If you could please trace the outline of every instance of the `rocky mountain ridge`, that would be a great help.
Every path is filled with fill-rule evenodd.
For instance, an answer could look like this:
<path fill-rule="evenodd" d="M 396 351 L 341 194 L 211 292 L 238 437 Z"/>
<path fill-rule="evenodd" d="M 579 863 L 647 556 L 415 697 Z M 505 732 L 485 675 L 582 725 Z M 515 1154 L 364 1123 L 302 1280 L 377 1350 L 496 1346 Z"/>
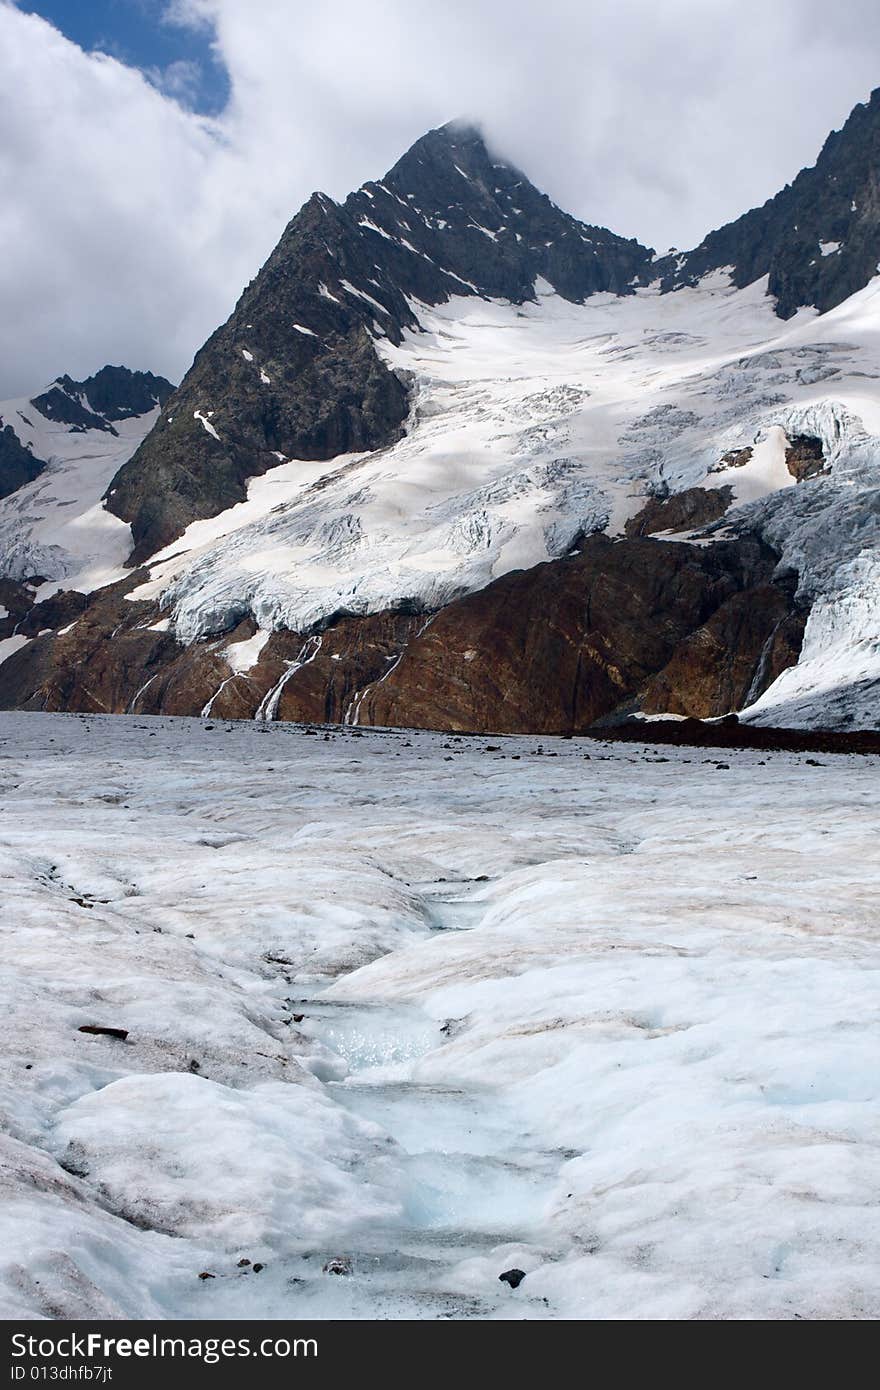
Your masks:
<path fill-rule="evenodd" d="M 492 159 L 478 131 L 454 123 L 425 135 L 380 182 L 368 182 L 341 205 L 316 192 L 291 222 L 260 274 L 246 289 L 229 320 L 207 341 L 155 429 L 108 489 L 107 508 L 131 524 L 135 545 L 131 561 L 138 564 L 174 539 L 192 521 L 212 516 L 246 498 L 246 482 L 290 458 L 328 460 L 342 453 L 380 448 L 400 437 L 410 407 L 406 386 L 375 351 L 377 338 L 399 343 L 405 330 L 419 328 L 412 301 L 437 305 L 453 295 L 502 297 L 516 304 L 532 298 L 539 275 L 565 297 L 578 300 L 601 289 L 626 294 L 650 250 L 567 216 L 512 166 Z"/>
<path fill-rule="evenodd" d="M 77 431 L 95 429 L 117 434 L 115 423 L 151 411 L 154 407 L 164 405 L 175 389 L 170 382 L 149 372 L 132 371 L 127 368 L 107 365 L 85 380 L 77 381 L 63 374 L 44 392 L 30 400 L 30 405 L 49 421 L 68 426 Z"/>
<path fill-rule="evenodd" d="M 25 402 L 14 403 L 11 410 L 7 407 L 7 420 L 0 412 L 0 499 L 35 479 L 46 468 L 48 460 L 35 455 L 33 439 L 26 437 L 34 430 L 34 417 L 45 426 L 65 426 L 72 434 L 95 430 L 118 437 L 117 423 L 148 414 L 165 403 L 174 391 L 172 383 L 151 373 L 107 365 L 85 380 L 76 381 L 66 374 L 59 377 L 42 392 Z M 25 444 L 19 436 L 19 430 L 26 436 Z"/>
<path fill-rule="evenodd" d="M 341 204 L 315 193 L 174 394 L 153 400 L 155 424 L 142 443 L 111 378 L 57 382 L 38 402 L 69 431 L 128 432 L 89 525 L 112 528 L 112 563 L 65 588 L 72 567 L 44 546 L 55 584 L 21 557 L 9 574 L 0 622 L 0 704 L 39 708 L 408 724 L 452 730 L 569 732 L 636 715 L 708 718 L 753 707 L 765 722 L 784 722 L 789 697 L 801 723 L 872 724 L 880 685 L 874 575 L 880 576 L 879 418 L 869 408 L 880 365 L 874 306 L 872 189 L 880 109 L 876 93 L 788 190 L 684 257 L 653 259 L 650 249 L 567 216 L 467 126 L 428 132 L 382 180 L 365 184 Z M 853 246 L 824 242 L 838 226 L 847 180 Z M 80 421 L 104 387 L 102 428 Z M 806 297 L 838 306 L 818 319 Z"/>
<path fill-rule="evenodd" d="M 672 253 L 655 262 L 648 274 L 660 277 L 665 292 L 695 284 L 710 271 L 730 267 L 732 281 L 740 288 L 768 275 L 768 292 L 775 300 L 777 313 L 786 320 L 806 305 L 825 313 L 865 286 L 876 275 L 880 254 L 880 87 L 865 102 L 857 105 L 840 131 L 831 132 L 814 166 L 801 171 L 793 181 L 766 203 L 707 236 L 700 246 L 685 254 Z"/>

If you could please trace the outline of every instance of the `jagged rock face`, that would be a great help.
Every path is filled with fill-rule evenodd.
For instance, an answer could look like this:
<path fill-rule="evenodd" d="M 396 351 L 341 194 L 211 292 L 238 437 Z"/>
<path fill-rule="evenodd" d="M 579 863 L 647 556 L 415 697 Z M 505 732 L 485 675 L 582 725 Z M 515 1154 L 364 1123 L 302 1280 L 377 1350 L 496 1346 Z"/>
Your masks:
<path fill-rule="evenodd" d="M 822 440 L 814 436 L 806 435 L 794 435 L 790 441 L 786 451 L 786 467 L 799 483 L 828 471 L 824 456 Z"/>
<path fill-rule="evenodd" d="M 74 388 L 86 396 L 93 411 L 109 421 L 120 421 L 149 412 L 157 405 L 164 405 L 175 389 L 171 382 L 150 372 L 133 371 L 125 367 L 107 365 L 83 382 L 73 383 Z"/>
<path fill-rule="evenodd" d="M 5 616 L 0 617 L 0 640 L 13 635 L 18 624 L 34 608 L 34 587 L 4 578 L 0 578 L 0 608 L 5 609 Z"/>
<path fill-rule="evenodd" d="M 30 405 L 46 418 L 54 423 L 69 425 L 76 431 L 99 430 L 113 434 L 117 433 L 113 425 L 83 404 L 76 389 L 77 385 L 71 378 L 65 376 L 42 393 L 31 399 Z"/>
<path fill-rule="evenodd" d="M 56 423 L 69 425 L 76 430 L 98 429 L 117 435 L 113 422 L 144 414 L 167 401 L 175 388 L 166 379 L 147 373 L 107 365 L 92 376 L 77 382 L 67 375 L 61 377 L 41 395 L 32 398 L 30 404 L 46 418 Z"/>
<path fill-rule="evenodd" d="M 124 595 L 137 581 L 137 573 L 123 582 L 98 591 L 89 602 L 80 595 L 60 595 L 48 603 L 60 605 L 55 612 L 40 603 L 19 621 L 20 630 L 39 634 L 0 664 L 0 707 L 45 710 L 74 710 L 95 713 L 123 713 L 128 709 L 137 690 L 170 660 L 178 645 L 167 633 L 150 628 L 157 615 L 155 605 L 128 601 Z M 42 632 L 51 618 L 66 631 Z"/>
<path fill-rule="evenodd" d="M 649 714 L 676 714 L 698 718 L 742 709 L 765 690 L 788 667 L 796 663 L 802 644 L 805 616 L 794 609 L 791 591 L 785 585 L 764 583 L 738 593 L 722 603 L 709 620 L 681 642 L 664 669 L 644 684 L 633 709 Z"/>
<path fill-rule="evenodd" d="M 329 458 L 346 451 L 374 449 L 398 436 L 408 410 L 406 388 L 378 359 L 369 328 L 371 316 L 369 304 L 340 288 L 340 278 L 367 285 L 375 271 L 346 212 L 317 194 L 291 223 L 260 275 L 246 290 L 229 321 L 208 340 L 153 431 L 111 483 L 107 505 L 114 514 L 130 522 L 135 543 L 132 561 L 141 561 L 181 533 L 194 519 L 215 515 L 246 497 L 246 479 L 263 473 L 286 458 Z M 404 301 L 385 289 L 395 315 L 411 317 Z M 368 285 L 374 297 L 383 291 Z"/>
<path fill-rule="evenodd" d="M 876 89 L 867 103 L 857 105 L 841 130 L 830 134 L 814 167 L 801 171 L 792 183 L 765 204 L 707 236 L 701 246 L 682 256 L 672 254 L 655 263 L 648 278 L 660 277 L 665 291 L 694 283 L 708 271 L 731 266 L 735 285 L 743 287 L 769 274 L 768 292 L 776 298 L 779 317 L 789 318 L 802 306 L 814 306 L 823 313 L 865 286 L 874 277 L 880 255 L 880 88 Z"/>
<path fill-rule="evenodd" d="M 277 717 L 281 719 L 321 722 L 343 722 L 346 718 L 355 720 L 364 693 L 385 679 L 424 625 L 424 616 L 395 612 L 387 612 L 360 618 L 345 619 L 321 636 L 320 646 L 295 675 L 284 683 L 277 709 Z"/>
<path fill-rule="evenodd" d="M 19 629 L 36 635 L 78 613 L 73 627 L 55 636 L 38 636 L 0 665 L 0 707 L 171 714 L 395 725 L 475 732 L 569 732 L 640 710 L 676 712 L 701 717 L 723 714 L 757 697 L 798 654 L 803 623 L 790 584 L 771 582 L 777 555 L 751 536 L 703 548 L 644 539 L 615 542 L 596 534 L 574 555 L 507 576 L 431 615 L 397 612 L 343 618 L 311 636 L 279 631 L 268 638 L 251 668 L 236 674 L 226 650 L 254 637 L 250 618 L 219 638 L 182 646 L 158 623 L 157 605 L 125 599 L 138 577 L 99 593 L 89 604 L 79 596 L 59 595 L 57 612 L 38 604 Z"/>
<path fill-rule="evenodd" d="M 323 633 L 307 638 L 285 631 L 272 634 L 254 666 L 244 673 L 232 674 L 223 653 L 232 644 L 253 635 L 253 624 L 248 619 L 220 642 L 195 644 L 182 650 L 167 671 L 146 690 L 135 706 L 137 713 L 191 714 L 198 711 L 219 718 L 261 718 L 323 723 L 343 722 L 350 711 L 357 709 L 361 692 L 383 678 L 425 620 L 397 612 L 387 612 L 359 618 L 344 618 Z"/>
<path fill-rule="evenodd" d="M 690 488 L 663 498 L 651 498 L 642 510 L 625 524 L 625 534 L 630 538 L 642 537 L 666 531 L 677 532 L 694 530 L 709 525 L 724 515 L 732 500 L 732 488 L 725 486 L 716 489 Z"/>
<path fill-rule="evenodd" d="M 484 732 L 561 732 L 583 730 L 616 711 L 629 714 L 652 675 L 665 671 L 678 655 L 681 669 L 669 678 L 688 690 L 689 713 L 701 718 L 741 706 L 760 673 L 766 645 L 794 604 L 790 594 L 770 584 L 776 556 L 753 538 L 701 548 L 646 540 L 613 543 L 603 536 L 592 536 L 576 557 L 512 574 L 444 609 L 405 654 L 386 680 L 364 696 L 361 722 Z M 744 614 L 734 646 L 719 643 L 707 654 L 699 635 L 707 627 L 713 635 L 736 623 L 736 613 Z M 698 668 L 700 680 L 690 689 L 687 666 Z"/>
<path fill-rule="evenodd" d="M 580 301 L 594 292 L 632 293 L 632 281 L 651 253 L 647 248 L 603 229 L 585 224 L 561 211 L 518 170 L 490 154 L 478 132 L 452 123 L 421 138 L 379 183 L 368 183 L 344 204 L 383 255 L 400 287 L 432 304 L 464 289 L 520 303 L 533 297 L 535 282 L 540 275 L 568 300 Z"/>
<path fill-rule="evenodd" d="M 8 496 L 20 487 L 36 478 L 46 466 L 45 461 L 36 458 L 32 452 L 21 444 L 12 427 L 0 423 L 0 497 Z"/>
<path fill-rule="evenodd" d="M 375 449 L 398 439 L 409 408 L 405 384 L 377 357 L 375 337 L 399 342 L 404 329 L 418 327 L 406 296 L 436 305 L 454 294 L 487 294 L 520 302 L 533 296 L 536 277 L 542 276 L 565 296 L 577 300 L 598 289 L 625 293 L 650 253 L 637 243 L 581 223 L 561 212 L 516 170 L 492 158 L 476 132 L 447 126 L 422 138 L 380 183 L 368 183 L 341 206 L 316 193 L 289 225 L 263 270 L 245 291 L 230 319 L 207 342 L 156 427 L 110 485 L 107 505 L 114 514 L 131 523 L 138 563 L 179 535 L 191 521 L 216 514 L 246 497 L 246 481 L 287 459 L 328 459 L 344 452 Z"/>

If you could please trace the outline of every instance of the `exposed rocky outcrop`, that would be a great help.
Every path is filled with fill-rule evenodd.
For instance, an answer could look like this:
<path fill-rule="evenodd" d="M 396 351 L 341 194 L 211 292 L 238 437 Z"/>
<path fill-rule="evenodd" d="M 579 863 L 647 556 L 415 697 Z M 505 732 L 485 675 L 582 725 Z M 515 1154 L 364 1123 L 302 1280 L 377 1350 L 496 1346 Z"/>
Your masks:
<path fill-rule="evenodd" d="M 759 583 L 726 599 L 704 624 L 680 642 L 666 667 L 644 684 L 632 709 L 651 714 L 669 713 L 704 718 L 743 708 L 771 685 L 782 671 L 796 662 L 802 643 L 806 615 L 796 610 L 793 601 L 794 583 Z"/>
<path fill-rule="evenodd" d="M 823 449 L 822 440 L 814 436 L 806 435 L 794 435 L 786 449 L 786 464 L 789 472 L 800 482 L 820 475 L 828 471 Z"/>
<path fill-rule="evenodd" d="M 60 630 L 76 621 L 89 605 L 90 601 L 86 595 L 73 590 L 62 590 L 44 600 L 31 604 L 16 622 L 15 632 L 28 637 L 34 637 L 47 630 L 55 631 Z"/>
<path fill-rule="evenodd" d="M 75 710 L 97 713 L 121 713 L 127 710 L 138 688 L 172 658 L 179 644 L 165 632 L 150 628 L 157 615 L 155 604 L 131 602 L 124 595 L 145 575 L 141 574 L 96 592 L 74 620 L 72 628 L 66 612 L 55 615 L 68 620 L 60 625 L 69 631 L 45 632 L 31 612 L 23 621 L 38 634 L 0 664 L 0 708 Z"/>
<path fill-rule="evenodd" d="M 711 524 L 723 516 L 732 501 L 733 493 L 729 485 L 714 489 L 690 488 L 662 498 L 656 497 L 649 499 L 644 508 L 625 524 L 625 534 L 632 538 L 641 537 L 666 531 L 675 532 L 693 531 Z"/>
<path fill-rule="evenodd" d="M 4 425 L 0 419 L 0 497 L 8 496 L 20 487 L 36 478 L 46 467 L 45 461 L 36 458 L 30 449 L 26 448 L 20 443 L 16 434 L 10 425 Z"/>
<path fill-rule="evenodd" d="M 324 634 L 318 652 L 283 688 L 276 716 L 282 719 L 333 722 L 356 718 L 364 695 L 386 679 L 426 621 L 425 616 L 398 612 L 387 612 L 360 618 L 344 619 Z"/>
<path fill-rule="evenodd" d="M 0 707 L 173 714 L 398 725 L 478 732 L 562 732 L 587 729 L 598 721 L 661 709 L 704 717 L 721 714 L 758 696 L 798 654 L 803 619 L 796 609 L 792 582 L 772 582 L 776 555 L 751 535 L 702 548 L 641 538 L 616 542 L 593 534 L 576 554 L 510 575 L 429 615 L 402 611 L 342 618 L 312 635 L 278 631 L 267 639 L 250 669 L 236 674 L 225 652 L 255 634 L 250 618 L 220 637 L 182 647 L 168 631 L 155 605 L 125 598 L 137 577 L 101 592 L 83 607 L 81 597 L 59 596 L 57 613 L 40 604 L 27 618 L 27 631 L 40 634 L 0 665 Z M 81 612 L 71 629 L 48 636 L 49 619 L 69 619 L 74 608 Z"/>
<path fill-rule="evenodd" d="M 5 609 L 5 616 L 0 617 L 0 639 L 12 636 L 18 624 L 34 606 L 34 584 L 23 583 L 6 578 L 0 578 L 0 608 Z"/>
<path fill-rule="evenodd" d="M 814 306 L 823 313 L 865 286 L 875 276 L 880 255 L 880 87 L 865 102 L 857 105 L 840 131 L 831 132 L 814 167 L 802 170 L 790 185 L 766 203 L 707 236 L 700 246 L 684 255 L 672 254 L 654 263 L 645 279 L 660 279 L 665 291 L 693 284 L 710 271 L 731 267 L 733 283 L 741 288 L 766 275 L 780 317 L 789 318 L 802 306 Z"/>
<path fill-rule="evenodd" d="M 713 465 L 709 471 L 713 473 L 721 472 L 731 468 L 743 467 L 750 462 L 754 452 L 753 446 L 747 446 L 739 449 L 730 450 L 724 453 L 718 463 Z"/>
<path fill-rule="evenodd" d="M 361 693 L 385 676 L 424 620 L 401 612 L 387 612 L 359 618 L 343 618 L 320 634 L 307 637 L 284 630 L 271 635 L 250 670 L 234 674 L 223 653 L 228 646 L 253 634 L 253 623 L 249 619 L 218 641 L 197 643 L 183 649 L 137 702 L 137 712 L 190 714 L 206 710 L 216 718 L 264 718 L 323 723 L 342 722 L 357 709 Z"/>
<path fill-rule="evenodd" d="M 650 680 L 679 657 L 678 683 L 686 687 L 689 664 L 698 675 L 689 713 L 705 716 L 740 707 L 759 673 L 766 644 L 793 603 L 791 595 L 770 582 L 777 556 L 751 537 L 701 548 L 646 539 L 617 543 L 598 535 L 590 537 L 576 556 L 512 574 L 442 610 L 381 685 L 366 693 L 361 710 L 364 723 L 412 725 L 452 730 L 558 732 L 585 729 L 616 711 L 629 712 Z M 737 643 L 707 642 L 696 635 L 706 628 L 715 636 L 736 625 L 739 614 Z"/>
<path fill-rule="evenodd" d="M 628 294 L 649 249 L 565 215 L 515 168 L 493 159 L 477 131 L 452 124 L 422 137 L 379 183 L 368 183 L 339 206 L 324 194 L 315 194 L 291 222 L 265 266 L 245 291 L 229 320 L 208 340 L 152 433 L 120 471 L 107 492 L 110 511 L 131 523 L 137 564 L 179 535 L 192 520 L 213 515 L 245 498 L 247 478 L 260 475 L 284 459 L 328 459 L 343 452 L 375 449 L 398 439 L 409 407 L 405 384 L 382 362 L 374 347 L 377 336 L 398 342 L 404 329 L 418 327 L 408 297 L 435 304 L 455 295 L 496 295 L 518 302 L 532 298 L 539 274 L 568 298 L 580 299 L 598 289 Z"/>

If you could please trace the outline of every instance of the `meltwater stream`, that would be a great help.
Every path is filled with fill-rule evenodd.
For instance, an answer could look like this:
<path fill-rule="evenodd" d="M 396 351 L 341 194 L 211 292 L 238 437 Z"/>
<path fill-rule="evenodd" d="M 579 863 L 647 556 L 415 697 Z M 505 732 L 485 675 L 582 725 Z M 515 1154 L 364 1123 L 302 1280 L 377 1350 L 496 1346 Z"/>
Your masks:
<path fill-rule="evenodd" d="M 298 1003 L 305 1016 L 300 1026 L 345 1064 L 344 1079 L 325 1081 L 334 1100 L 393 1139 L 403 1178 L 400 1220 L 360 1232 L 353 1245 L 305 1253 L 293 1271 L 291 1316 L 339 1318 L 546 1317 L 551 1311 L 543 1299 L 529 1298 L 527 1277 L 515 1291 L 497 1277 L 511 1268 L 529 1269 L 552 1256 L 544 1217 L 562 1164 L 569 1155 L 541 1149 L 534 1137 L 522 1133 L 521 1119 L 503 1095 L 490 1085 L 478 1090 L 420 1083 L 411 1075 L 418 1060 L 447 1041 L 441 1023 L 416 1008 L 339 1002 L 317 996 Z M 431 895 L 431 914 L 436 930 L 463 930 L 477 923 L 482 906 L 450 893 L 454 885 L 445 883 L 442 897 Z M 351 1272 L 340 1276 L 322 1272 L 329 1259 L 344 1260 Z"/>

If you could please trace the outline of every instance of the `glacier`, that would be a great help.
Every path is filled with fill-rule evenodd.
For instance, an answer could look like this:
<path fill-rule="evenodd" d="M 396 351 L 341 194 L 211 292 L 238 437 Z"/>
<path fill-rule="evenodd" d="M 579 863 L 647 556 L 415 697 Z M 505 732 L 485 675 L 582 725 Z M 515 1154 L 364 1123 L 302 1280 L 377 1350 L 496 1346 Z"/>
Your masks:
<path fill-rule="evenodd" d="M 780 569 L 798 572 L 800 596 L 814 609 L 797 677 L 788 672 L 746 717 L 784 723 L 871 721 L 880 636 L 872 574 L 878 550 L 878 488 L 880 484 L 880 390 L 879 279 L 824 316 L 805 308 L 784 324 L 776 317 L 763 280 L 738 290 L 722 270 L 709 274 L 697 286 L 660 294 L 658 283 L 624 297 L 597 293 L 580 305 L 563 299 L 540 280 L 531 304 L 457 297 L 440 306 L 411 305 L 420 325 L 397 346 L 377 338 L 378 350 L 409 384 L 412 406 L 405 437 L 390 448 L 322 463 L 288 460 L 250 483 L 247 502 L 198 523 L 150 561 L 150 578 L 129 597 L 158 599 L 183 643 L 223 632 L 248 615 L 264 633 L 284 627 L 308 635 L 342 613 L 363 614 L 404 606 L 427 613 L 507 572 L 560 556 L 594 530 L 618 536 L 647 498 L 696 486 L 732 488 L 733 504 L 720 523 L 674 539 L 701 544 L 751 528 L 780 550 Z M 826 465 L 822 476 L 797 483 L 784 465 L 784 444 L 803 433 L 821 440 Z M 858 695 L 828 701 L 829 647 L 836 643 L 845 669 L 847 644 L 859 649 Z M 746 467 L 724 467 L 723 455 L 750 446 L 754 456 Z M 836 613 L 833 638 L 825 629 Z"/>
<path fill-rule="evenodd" d="M 7 1045 L 0 1060 L 0 1314 L 7 1318 L 862 1319 L 880 1313 L 876 1144 L 878 758 L 739 751 L 728 766 L 716 752 L 575 739 L 481 738 L 180 719 L 0 713 L 0 857 L 5 909 L 0 922 L 0 992 Z M 510 1267 L 526 1272 L 516 1290 L 498 1279 Z M 125 1030 L 125 1039 L 80 1031 L 84 1026 Z M 335 1260 L 351 1270 L 344 1278 L 323 1272 Z"/>

